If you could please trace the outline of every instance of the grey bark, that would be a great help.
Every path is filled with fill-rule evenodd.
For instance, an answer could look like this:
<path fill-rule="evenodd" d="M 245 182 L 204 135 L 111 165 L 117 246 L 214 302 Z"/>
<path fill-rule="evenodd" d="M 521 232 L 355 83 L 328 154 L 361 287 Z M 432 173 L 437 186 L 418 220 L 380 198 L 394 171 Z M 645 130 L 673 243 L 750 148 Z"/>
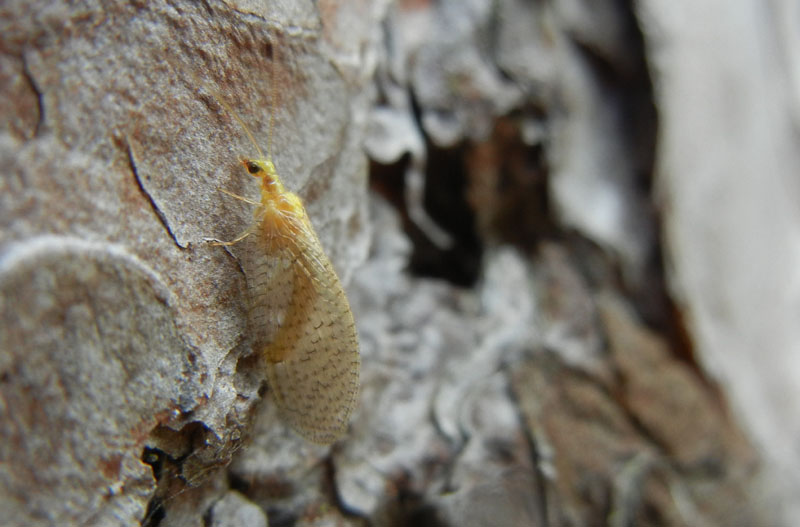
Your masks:
<path fill-rule="evenodd" d="M 712 525 L 789 525 L 798 508 L 796 359 L 795 231 L 800 223 L 793 204 L 798 68 L 790 2 L 677 3 L 484 0 L 429 2 L 11 2 L 0 6 L 0 525 Z M 310 445 L 281 424 L 247 334 L 245 276 L 233 253 L 207 242 L 232 239 L 252 222 L 250 207 L 218 189 L 257 199 L 257 186 L 238 162 L 268 147 L 273 114 L 271 154 L 287 187 L 301 195 L 326 250 L 346 285 L 362 343 L 362 394 L 348 437 L 330 447 Z M 256 148 L 226 105 L 253 131 Z"/>

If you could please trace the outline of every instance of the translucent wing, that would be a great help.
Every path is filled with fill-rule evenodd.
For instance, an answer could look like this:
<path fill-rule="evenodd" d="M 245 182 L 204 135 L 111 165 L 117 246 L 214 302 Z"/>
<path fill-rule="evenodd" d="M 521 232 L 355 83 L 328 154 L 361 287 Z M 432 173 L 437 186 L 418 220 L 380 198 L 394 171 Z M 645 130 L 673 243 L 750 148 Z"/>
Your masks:
<path fill-rule="evenodd" d="M 249 301 L 248 328 L 254 351 L 263 352 L 274 339 L 283 322 L 292 300 L 294 285 L 291 267 L 295 258 L 286 251 L 269 254 L 263 244 L 254 235 L 241 244 L 246 247 L 240 259 L 246 277 Z"/>
<path fill-rule="evenodd" d="M 310 228 L 276 243 L 255 234 L 243 262 L 250 292 L 250 330 L 256 350 L 264 354 L 270 387 L 283 419 L 295 430 L 310 441 L 325 444 L 333 442 L 344 434 L 358 395 L 360 361 L 354 320 L 340 282 L 317 237 Z"/>

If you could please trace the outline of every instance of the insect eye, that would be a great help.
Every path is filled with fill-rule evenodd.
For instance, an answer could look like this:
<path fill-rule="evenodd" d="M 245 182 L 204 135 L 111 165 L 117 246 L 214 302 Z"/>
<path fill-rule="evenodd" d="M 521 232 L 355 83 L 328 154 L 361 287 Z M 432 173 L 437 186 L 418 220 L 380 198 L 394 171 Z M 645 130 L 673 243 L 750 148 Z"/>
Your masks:
<path fill-rule="evenodd" d="M 261 171 L 261 167 L 257 164 L 255 162 L 249 161 L 245 164 L 247 169 L 250 174 L 256 174 L 260 172 Z"/>

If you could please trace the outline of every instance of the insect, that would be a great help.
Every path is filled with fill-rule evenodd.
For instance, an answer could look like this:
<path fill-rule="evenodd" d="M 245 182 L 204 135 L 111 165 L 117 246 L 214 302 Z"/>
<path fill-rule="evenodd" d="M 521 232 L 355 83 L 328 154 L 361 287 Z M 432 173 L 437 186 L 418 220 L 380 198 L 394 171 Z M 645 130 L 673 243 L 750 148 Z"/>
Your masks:
<path fill-rule="evenodd" d="M 255 206 L 254 221 L 248 229 L 231 241 L 214 243 L 223 246 L 244 245 L 240 262 L 245 273 L 249 300 L 249 316 L 248 327 L 254 351 L 263 357 L 270 389 L 283 420 L 302 436 L 315 443 L 329 444 L 344 435 L 358 396 L 360 363 L 356 328 L 350 307 L 339 279 L 319 240 L 299 196 L 285 189 L 272 160 L 271 153 L 274 107 L 270 114 L 267 157 L 261 152 L 252 133 L 242 119 L 218 96 L 218 100 L 241 125 L 259 156 L 255 159 L 243 159 L 242 164 L 249 174 L 261 180 L 261 201 L 256 202 L 224 190 L 226 194 Z"/>

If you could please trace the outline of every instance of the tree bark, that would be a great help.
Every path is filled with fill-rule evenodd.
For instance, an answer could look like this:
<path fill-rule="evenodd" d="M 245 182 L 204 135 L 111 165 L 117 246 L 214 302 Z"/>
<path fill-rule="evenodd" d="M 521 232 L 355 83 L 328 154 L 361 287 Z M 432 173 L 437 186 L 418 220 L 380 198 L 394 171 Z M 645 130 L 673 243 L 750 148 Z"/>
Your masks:
<path fill-rule="evenodd" d="M 0 4 L 0 472 L 0 525 L 705 525 L 788 525 L 798 507 L 796 360 L 795 230 L 800 226 L 791 198 L 796 168 L 797 65 L 789 2 L 677 3 L 492 0 L 400 1 L 20 2 Z M 258 184 L 240 164 L 261 152 L 272 157 L 285 186 L 302 197 L 319 237 L 346 288 L 361 340 L 361 396 L 347 436 L 330 447 L 309 444 L 280 421 L 247 327 L 247 277 L 235 251 L 208 242 L 233 239 L 252 224 L 252 206 L 219 190 L 259 200 Z"/>

